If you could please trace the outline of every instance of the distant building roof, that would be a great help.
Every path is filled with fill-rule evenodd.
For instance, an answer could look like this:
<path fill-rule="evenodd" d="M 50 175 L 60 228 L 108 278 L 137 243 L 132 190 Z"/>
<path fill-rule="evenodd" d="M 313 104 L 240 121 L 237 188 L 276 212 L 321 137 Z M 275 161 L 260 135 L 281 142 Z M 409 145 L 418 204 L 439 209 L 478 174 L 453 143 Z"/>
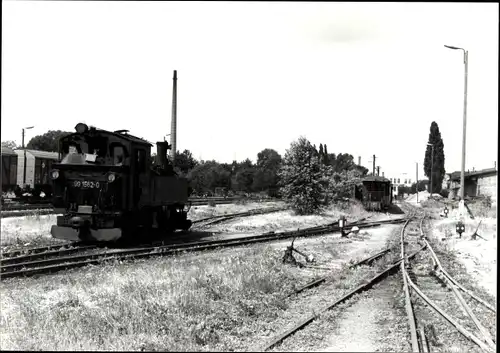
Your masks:
<path fill-rule="evenodd" d="M 467 178 L 475 176 L 479 176 L 492 175 L 497 174 L 497 172 L 496 168 L 487 168 L 489 169 L 485 169 L 476 171 L 467 171 L 464 173 L 464 177 Z M 461 173 L 460 171 L 456 171 L 452 173 L 449 173 L 451 182 L 452 181 L 456 181 L 460 180 Z"/>
<path fill-rule="evenodd" d="M 60 157 L 59 156 L 58 152 L 52 152 L 29 149 L 26 149 L 26 152 L 31 154 L 32 155 L 36 158 L 45 159 L 51 159 L 56 160 Z M 16 152 L 15 153 L 19 155 L 23 153 L 24 149 L 18 149 L 14 151 Z"/>
<path fill-rule="evenodd" d="M 368 181 L 385 182 L 390 182 L 390 180 L 384 177 L 376 176 L 368 176 L 363 178 L 363 181 Z"/>
<path fill-rule="evenodd" d="M 1 155 L 17 155 L 13 149 L 7 147 L 1 146 Z"/>

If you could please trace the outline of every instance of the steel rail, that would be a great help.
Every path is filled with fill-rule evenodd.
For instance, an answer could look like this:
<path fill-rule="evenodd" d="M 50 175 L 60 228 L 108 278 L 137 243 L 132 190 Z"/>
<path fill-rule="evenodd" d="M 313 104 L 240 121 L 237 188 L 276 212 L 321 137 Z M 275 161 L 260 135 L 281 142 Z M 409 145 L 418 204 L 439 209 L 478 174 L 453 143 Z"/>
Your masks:
<path fill-rule="evenodd" d="M 319 285 L 326 281 L 327 277 L 329 276 L 323 276 L 321 277 L 300 287 L 293 292 L 287 295 L 286 297 L 290 297 L 291 296 L 299 293 L 305 290 Z M 349 266 L 350 270 L 351 269 L 366 263 L 369 263 L 380 257 L 384 255 L 392 249 L 388 248 L 387 248 L 376 254 L 362 260 Z M 319 269 L 323 269 L 331 271 L 334 269 L 332 268 L 321 268 Z M 318 267 L 308 266 L 307 267 L 317 268 Z"/>
<path fill-rule="evenodd" d="M 82 242 L 68 242 L 70 243 L 54 244 L 41 247 L 26 248 L 13 250 L 12 251 L 4 252 L 0 253 L 3 260 L 14 257 L 23 256 L 30 253 L 34 253 L 34 254 L 43 252 L 57 250 L 77 246 L 81 246 Z"/>
<path fill-rule="evenodd" d="M 60 249 L 58 245 L 51 245 L 44 247 L 35 248 L 24 250 L 15 250 L 11 252 L 5 252 L 1 254 L 2 258 L 0 261 L 1 265 L 18 262 L 21 260 L 34 259 L 38 257 L 75 253 L 81 250 L 88 250 L 92 248 L 97 248 L 105 245 L 105 243 L 85 246 L 77 245 L 82 242 L 76 242 L 78 243 L 62 244 Z M 209 221 L 214 219 L 218 222 L 220 222 L 238 217 L 248 216 L 271 213 L 287 209 L 285 208 L 272 208 L 260 210 L 236 213 L 223 215 L 219 215 L 193 221 L 193 224 L 199 223 L 205 221 Z M 23 255 L 14 257 L 16 253 L 17 255 L 26 252 L 33 252 L 34 254 Z M 68 249 L 61 249 L 68 246 L 78 246 L 78 248 Z M 148 244 L 142 244 L 142 246 L 146 246 Z"/>
<path fill-rule="evenodd" d="M 442 273 L 459 288 L 464 292 L 468 294 L 468 295 L 479 303 L 483 305 L 487 308 L 496 313 L 496 311 L 495 307 L 477 296 L 469 290 L 463 286 L 456 280 L 446 271 L 438 260 L 437 264 Z M 424 237 L 423 231 L 421 227 L 421 236 Z"/>
<path fill-rule="evenodd" d="M 423 326 L 420 326 L 419 334 L 420 338 L 420 342 L 421 342 L 422 349 L 424 353 L 428 353 L 429 351 L 429 350 L 425 334 Z"/>
<path fill-rule="evenodd" d="M 405 255 L 404 246 L 404 234 L 406 227 L 410 221 L 410 218 L 402 228 L 401 233 L 401 240 L 400 238 L 401 246 L 401 258 L 402 260 L 400 265 L 403 276 L 403 289 L 405 296 L 405 307 L 409 321 L 412 352 L 420 352 L 419 347 L 417 335 L 416 322 L 411 301 L 411 297 L 406 279 L 406 271 L 405 267 L 407 266 L 408 260 Z"/>
<path fill-rule="evenodd" d="M 397 262 L 385 270 L 379 273 L 374 277 L 343 296 L 339 299 L 307 317 L 291 328 L 283 333 L 278 335 L 273 338 L 269 342 L 253 351 L 258 351 L 262 352 L 270 349 L 297 331 L 303 328 L 316 319 L 321 314 L 331 309 L 345 301 L 354 295 L 371 288 L 376 283 L 394 271 L 398 269 L 398 267 L 402 261 L 400 258 Z M 425 244 L 424 246 L 408 257 L 408 258 L 412 258 L 425 248 Z"/>
<path fill-rule="evenodd" d="M 450 316 L 444 311 L 440 308 L 419 289 L 411 280 L 408 274 L 404 273 L 408 283 L 416 293 L 420 296 L 422 300 L 438 313 L 442 317 L 448 322 L 452 325 L 465 337 L 476 344 L 482 349 L 487 352 L 494 352 L 488 345 L 484 343 L 478 338 L 467 330 L 454 319 Z"/>
<path fill-rule="evenodd" d="M 336 227 L 326 226 L 328 227 L 304 229 L 299 231 L 294 231 L 275 233 L 269 233 L 236 239 L 228 239 L 172 245 L 140 248 L 123 250 L 111 251 L 95 254 L 63 257 L 9 265 L 1 267 L 1 278 L 17 277 L 23 275 L 28 275 L 65 269 L 72 267 L 80 267 L 81 264 L 96 263 L 111 259 L 137 258 L 153 256 L 173 254 L 183 251 L 193 251 L 210 250 L 222 247 L 236 246 L 286 239 L 292 237 L 301 237 L 314 236 L 337 231 Z M 374 224 L 369 224 L 365 226 L 370 228 Z M 112 256 L 110 259 L 104 256 Z M 362 224 L 357 227 L 364 227 Z"/>
<path fill-rule="evenodd" d="M 188 201 L 192 205 L 205 205 L 211 202 L 220 203 L 218 204 L 232 203 L 240 201 L 255 202 L 275 202 L 280 200 L 274 199 L 269 200 L 267 199 L 256 199 L 236 197 L 226 197 L 228 198 L 220 197 L 207 198 L 189 198 Z M 52 201 L 48 200 L 47 202 L 34 204 L 26 204 L 4 205 L 0 207 L 1 212 L 10 211 L 16 211 L 37 210 L 35 209 L 44 210 L 49 210 L 53 209 Z"/>
<path fill-rule="evenodd" d="M 436 269 L 440 271 L 443 276 L 439 276 L 442 280 L 444 277 L 444 282 L 451 288 L 455 296 L 462 307 L 474 323 L 479 331 L 482 335 L 485 341 L 492 349 L 496 350 L 496 346 L 491 335 L 488 331 L 480 322 L 470 307 L 466 302 L 463 297 L 460 293 L 457 288 L 449 278 L 442 273 L 443 268 L 438 258 L 433 249 L 426 238 L 422 228 L 422 222 L 421 225 L 421 232 L 423 240 L 427 246 L 431 254 Z M 436 277 L 438 274 L 436 272 Z"/>

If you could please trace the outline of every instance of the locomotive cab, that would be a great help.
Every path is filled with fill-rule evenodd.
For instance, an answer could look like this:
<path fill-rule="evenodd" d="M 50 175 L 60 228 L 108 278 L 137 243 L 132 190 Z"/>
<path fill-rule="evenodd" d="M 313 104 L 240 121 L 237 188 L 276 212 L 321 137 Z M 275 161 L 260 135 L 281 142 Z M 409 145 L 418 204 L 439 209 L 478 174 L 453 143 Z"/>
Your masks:
<path fill-rule="evenodd" d="M 189 229 L 191 223 L 187 218 L 185 207 L 187 200 L 187 180 L 179 177 L 165 166 L 151 168 L 151 144 L 147 141 L 128 134 L 126 130 L 112 132 L 89 127 L 79 123 L 76 127 L 77 132 L 61 138 L 59 142 L 60 163 L 54 164 L 50 175 L 53 182 L 53 205 L 57 213 L 64 214 L 57 217 L 57 224 L 52 226 L 51 233 L 54 238 L 73 240 L 113 241 L 123 238 L 133 238 L 138 236 L 140 229 L 151 230 L 155 228 L 171 231 L 178 229 Z"/>

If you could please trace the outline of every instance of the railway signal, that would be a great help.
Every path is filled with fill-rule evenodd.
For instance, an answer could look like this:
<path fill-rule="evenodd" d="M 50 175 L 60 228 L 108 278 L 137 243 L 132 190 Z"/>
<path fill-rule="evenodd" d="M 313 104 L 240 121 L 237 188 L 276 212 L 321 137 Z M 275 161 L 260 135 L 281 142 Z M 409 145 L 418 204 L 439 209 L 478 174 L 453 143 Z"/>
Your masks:
<path fill-rule="evenodd" d="M 465 230 L 465 226 L 463 222 L 461 221 L 459 221 L 456 226 L 456 231 L 459 235 L 460 239 L 462 235 L 462 234 Z"/>

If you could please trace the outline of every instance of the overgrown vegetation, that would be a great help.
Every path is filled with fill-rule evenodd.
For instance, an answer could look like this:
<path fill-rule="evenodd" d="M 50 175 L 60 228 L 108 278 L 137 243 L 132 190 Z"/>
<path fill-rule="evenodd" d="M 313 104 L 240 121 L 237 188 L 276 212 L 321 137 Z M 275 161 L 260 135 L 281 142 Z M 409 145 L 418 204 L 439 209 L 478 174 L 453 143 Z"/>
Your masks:
<path fill-rule="evenodd" d="M 281 193 L 285 201 L 287 201 L 298 214 L 312 214 L 317 213 L 332 202 L 354 197 L 354 187 L 360 184 L 361 177 L 367 173 L 366 168 L 354 165 L 352 155 L 340 154 L 336 157 L 325 153 L 326 148 L 321 145 L 319 151 L 305 137 L 301 137 L 296 141 L 292 142 L 285 155 L 279 174 L 280 179 Z"/>
<path fill-rule="evenodd" d="M 49 350 L 92 350 L 205 351 L 242 349 L 241 337 L 261 329 L 260 325 L 275 318 L 278 313 L 287 308 L 282 298 L 293 289 L 292 268 L 281 263 L 281 254 L 264 245 L 222 256 L 216 252 L 205 256 L 186 256 L 137 262 L 128 265 L 118 263 L 52 277 L 50 281 L 24 280 L 20 282 L 10 281 L 2 282 L 1 315 L 2 349 Z"/>

